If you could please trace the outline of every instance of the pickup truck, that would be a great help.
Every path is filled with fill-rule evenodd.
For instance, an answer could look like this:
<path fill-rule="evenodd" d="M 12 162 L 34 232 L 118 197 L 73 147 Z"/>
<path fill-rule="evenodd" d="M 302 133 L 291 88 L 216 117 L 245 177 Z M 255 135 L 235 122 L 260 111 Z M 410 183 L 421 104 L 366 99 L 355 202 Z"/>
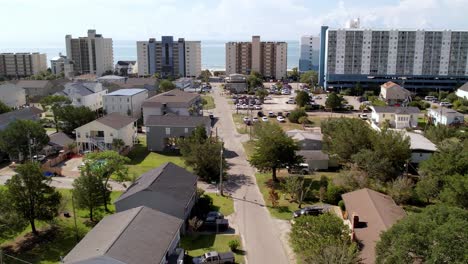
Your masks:
<path fill-rule="evenodd" d="M 215 251 L 211 251 L 211 252 L 206 253 L 199 257 L 194 258 L 193 261 L 194 264 L 227 264 L 231 264 L 235 263 L 235 258 L 233 253 L 231 252 L 220 253 Z"/>

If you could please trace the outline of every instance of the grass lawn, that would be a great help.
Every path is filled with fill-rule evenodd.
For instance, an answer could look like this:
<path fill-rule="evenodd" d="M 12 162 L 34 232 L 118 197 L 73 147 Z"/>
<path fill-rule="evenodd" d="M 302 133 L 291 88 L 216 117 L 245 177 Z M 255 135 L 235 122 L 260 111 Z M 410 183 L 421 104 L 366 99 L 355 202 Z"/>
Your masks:
<path fill-rule="evenodd" d="M 213 204 L 213 209 L 220 212 L 224 215 L 226 216 L 231 214 L 234 213 L 234 207 L 232 198 L 227 197 L 223 196 L 220 196 L 214 193 L 206 193 L 204 194 L 212 198 Z"/>
<path fill-rule="evenodd" d="M 151 152 L 147 150 L 146 140 L 146 136 L 142 135 L 144 136 L 139 136 L 140 144 L 135 145 L 134 149 L 130 152 L 128 156 L 131 160 L 128 166 L 129 170 L 129 175 L 137 177 L 144 173 L 161 165 L 167 162 L 172 162 L 177 165 L 182 167 L 186 167 L 183 161 L 180 156 L 162 153 Z"/>
<path fill-rule="evenodd" d="M 226 252 L 230 251 L 228 244 L 229 241 L 234 240 L 238 240 L 242 244 L 240 236 L 236 235 L 216 235 L 212 234 L 208 235 L 195 234 L 189 235 L 181 237 L 181 247 L 188 251 L 188 255 L 195 257 L 200 256 L 205 253 L 211 251 Z M 234 252 L 235 254 L 236 263 L 245 263 L 244 257 L 245 253 L 242 250 L 242 246 L 240 246 L 240 250 Z"/>
<path fill-rule="evenodd" d="M 285 118 L 286 122 L 282 123 L 279 122 L 275 119 L 277 118 L 270 118 L 270 122 L 275 122 L 279 124 L 279 125 L 285 132 L 291 130 L 298 129 L 302 130 L 303 128 L 302 124 L 292 123 L 290 122 L 288 118 Z"/>
<path fill-rule="evenodd" d="M 276 184 L 272 183 L 271 177 L 271 173 L 256 173 L 256 180 L 264 199 L 268 209 L 271 215 L 276 218 L 284 220 L 290 220 L 294 211 L 299 209 L 298 204 L 289 200 L 289 195 L 282 193 L 280 184 Z M 323 174 L 329 178 L 333 178 L 338 173 L 330 172 L 318 172 L 317 174 L 305 176 L 306 180 L 306 184 L 307 186 L 311 180 L 312 182 L 312 192 L 319 190 L 320 186 L 318 181 Z M 271 202 L 269 198 L 269 186 L 271 186 L 273 185 L 279 194 L 279 202 L 277 207 L 273 209 Z M 319 201 L 307 200 L 303 203 L 303 207 L 314 204 Z M 288 177 L 286 171 L 282 171 L 278 174 L 278 178 L 284 177 Z"/>
<path fill-rule="evenodd" d="M 247 158 L 250 158 L 254 151 L 255 146 L 255 142 L 252 140 L 248 140 L 250 141 L 244 142 L 242 144 L 244 148 L 244 150 L 246 154 Z"/>
<path fill-rule="evenodd" d="M 238 114 L 234 113 L 233 115 L 232 113 L 233 120 L 236 127 L 237 132 L 241 134 L 246 134 L 249 132 L 250 128 L 250 127 L 243 123 L 243 117 L 247 116 L 243 114 Z"/>
<path fill-rule="evenodd" d="M 206 101 L 206 103 L 207 104 L 203 105 L 203 109 L 206 110 L 214 109 L 215 108 L 215 104 L 214 99 L 212 96 L 208 95 L 202 95 L 204 96 L 200 96 L 203 98 L 201 99 Z"/>
<path fill-rule="evenodd" d="M 73 210 L 71 198 L 71 190 L 65 189 L 58 189 L 63 197 L 63 206 L 60 215 L 54 222 L 55 229 L 47 233 L 42 232 L 41 239 L 35 243 L 22 243 L 23 250 L 14 256 L 20 259 L 33 263 L 40 263 L 44 264 L 55 263 L 59 263 L 60 257 L 64 257 L 78 242 L 75 235 L 75 227 L 73 217 L 65 218 L 62 213 L 66 211 L 73 215 Z M 80 240 L 92 227 L 88 220 L 88 210 L 76 209 L 76 213 L 78 236 Z M 17 235 L 16 238 L 12 238 L 6 241 L 2 241 L 1 247 L 9 246 L 15 241 L 19 241 L 26 236 L 30 238 L 30 225 L 24 230 Z M 96 210 L 94 218 L 99 220 L 107 214 L 102 206 Z M 115 209 L 112 204 L 114 200 L 120 196 L 121 192 L 111 192 L 111 204 L 109 208 L 113 213 Z M 36 224 L 39 230 L 45 230 L 50 224 L 38 220 Z M 4 257 L 5 263 L 22 263 L 16 262 L 10 258 Z"/>

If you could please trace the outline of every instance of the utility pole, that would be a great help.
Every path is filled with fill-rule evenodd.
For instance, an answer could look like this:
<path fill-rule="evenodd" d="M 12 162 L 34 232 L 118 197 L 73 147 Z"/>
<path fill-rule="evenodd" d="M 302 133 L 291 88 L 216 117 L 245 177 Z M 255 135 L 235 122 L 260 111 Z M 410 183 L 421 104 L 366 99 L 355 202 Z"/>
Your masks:
<path fill-rule="evenodd" d="M 30 133 L 29 130 L 27 134 L 28 140 L 28 146 L 30 159 L 31 163 L 33 161 L 32 150 L 32 145 L 33 143 L 30 137 Z"/>
<path fill-rule="evenodd" d="M 221 196 L 225 196 L 223 194 L 223 167 L 222 169 L 223 161 L 223 147 L 224 143 L 221 144 L 220 155 L 220 174 L 219 189 L 219 193 Z"/>
<path fill-rule="evenodd" d="M 72 201 L 73 215 L 74 219 L 75 233 L 76 242 L 78 243 L 79 241 L 78 229 L 77 227 L 76 214 L 74 200 L 73 191 L 72 194 Z"/>

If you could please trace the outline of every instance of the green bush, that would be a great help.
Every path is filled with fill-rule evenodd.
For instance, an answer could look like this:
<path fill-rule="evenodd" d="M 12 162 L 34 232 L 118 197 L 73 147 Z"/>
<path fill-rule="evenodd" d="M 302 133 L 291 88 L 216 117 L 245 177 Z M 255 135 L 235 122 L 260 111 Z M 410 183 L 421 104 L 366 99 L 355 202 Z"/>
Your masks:
<path fill-rule="evenodd" d="M 342 211 L 346 211 L 345 205 L 343 200 L 340 200 L 338 203 L 338 205 Z"/>
<path fill-rule="evenodd" d="M 231 250 L 231 251 L 235 252 L 233 251 L 237 251 L 237 250 L 240 246 L 240 242 L 237 240 L 230 240 L 228 243 L 228 245 Z"/>
<path fill-rule="evenodd" d="M 307 114 L 304 108 L 299 108 L 292 111 L 291 112 L 288 118 L 290 122 L 295 123 L 299 123 L 299 118 L 306 116 L 307 118 Z"/>
<path fill-rule="evenodd" d="M 332 181 L 329 181 L 328 184 L 327 189 L 325 202 L 330 204 L 337 205 L 338 203 L 341 199 L 341 194 L 343 194 L 345 192 L 343 188 L 339 186 L 333 184 Z"/>

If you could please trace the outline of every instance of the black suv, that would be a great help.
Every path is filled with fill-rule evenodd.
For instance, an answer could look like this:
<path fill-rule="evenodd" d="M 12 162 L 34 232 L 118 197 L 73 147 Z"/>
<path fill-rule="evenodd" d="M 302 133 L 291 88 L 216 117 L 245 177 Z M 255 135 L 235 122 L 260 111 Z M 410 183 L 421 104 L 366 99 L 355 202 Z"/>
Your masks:
<path fill-rule="evenodd" d="M 311 215 L 316 216 L 325 213 L 329 211 L 329 208 L 325 206 L 309 206 L 296 211 L 293 214 L 294 218 L 296 218 L 305 215 Z"/>

